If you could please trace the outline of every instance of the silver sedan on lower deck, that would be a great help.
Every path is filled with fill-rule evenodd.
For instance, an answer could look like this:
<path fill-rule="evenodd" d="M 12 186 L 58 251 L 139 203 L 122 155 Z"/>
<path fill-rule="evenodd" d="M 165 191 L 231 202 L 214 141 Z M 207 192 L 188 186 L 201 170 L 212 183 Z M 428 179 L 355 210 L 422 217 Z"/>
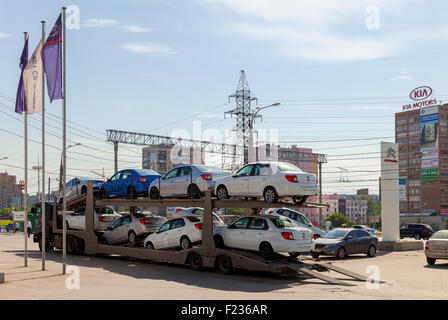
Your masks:
<path fill-rule="evenodd" d="M 428 265 L 434 265 L 437 259 L 448 259 L 448 230 L 442 230 L 436 232 L 425 244 L 425 253 L 427 260 Z"/>

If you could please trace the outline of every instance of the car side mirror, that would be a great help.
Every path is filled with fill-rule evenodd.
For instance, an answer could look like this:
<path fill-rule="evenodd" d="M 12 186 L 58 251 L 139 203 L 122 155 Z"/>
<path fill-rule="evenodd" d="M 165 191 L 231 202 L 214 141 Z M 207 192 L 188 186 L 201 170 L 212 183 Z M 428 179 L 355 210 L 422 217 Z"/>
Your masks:
<path fill-rule="evenodd" d="M 108 177 L 107 182 L 111 182 L 111 179 L 109 178 Z"/>
<path fill-rule="evenodd" d="M 235 174 L 231 176 L 234 178 L 236 178 L 239 177 Z"/>
<path fill-rule="evenodd" d="M 347 235 L 346 240 L 350 240 L 354 238 L 352 236 L 348 236 Z"/>

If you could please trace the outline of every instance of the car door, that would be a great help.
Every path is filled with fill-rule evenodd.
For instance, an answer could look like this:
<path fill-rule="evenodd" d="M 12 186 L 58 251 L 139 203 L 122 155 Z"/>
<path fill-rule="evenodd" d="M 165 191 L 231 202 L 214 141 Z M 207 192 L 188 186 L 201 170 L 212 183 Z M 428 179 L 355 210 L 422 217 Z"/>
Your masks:
<path fill-rule="evenodd" d="M 121 217 L 115 221 L 111 228 L 111 230 L 106 233 L 108 243 L 111 244 L 113 244 L 117 242 L 118 236 L 120 230 L 119 229 L 121 225 L 122 221 L 127 217 Z"/>
<path fill-rule="evenodd" d="M 246 217 L 242 217 L 229 226 L 225 234 L 225 244 L 229 246 L 230 247 L 241 248 L 245 248 L 244 241 L 244 237 L 247 226 L 250 219 L 250 218 Z"/>
<path fill-rule="evenodd" d="M 357 230 L 358 238 L 358 253 L 367 253 L 370 246 L 371 240 L 371 234 L 368 232 L 364 230 Z"/>
<path fill-rule="evenodd" d="M 73 218 L 74 226 L 73 228 L 75 228 L 79 230 L 81 230 L 85 229 L 85 217 L 86 211 L 85 207 L 81 207 L 76 210 L 75 210 Z"/>
<path fill-rule="evenodd" d="M 66 200 L 69 200 L 73 198 L 73 193 L 72 188 L 73 190 L 73 184 L 75 179 L 73 179 L 69 181 L 66 184 Z"/>
<path fill-rule="evenodd" d="M 348 255 L 349 254 L 358 253 L 360 249 L 359 250 L 358 235 L 357 230 L 352 230 L 354 231 L 351 231 L 347 234 L 344 246 L 347 250 Z M 351 237 L 349 240 L 348 237 Z"/>
<path fill-rule="evenodd" d="M 253 196 L 262 196 L 265 185 L 266 186 L 271 170 L 269 164 L 259 164 L 254 165 L 250 175 L 247 179 L 247 194 Z"/>
<path fill-rule="evenodd" d="M 174 219 L 170 220 L 170 228 L 166 233 L 166 239 L 167 247 L 172 248 L 172 247 L 176 247 L 180 245 L 180 237 L 182 236 L 182 232 L 185 226 L 185 222 L 183 218 L 176 218 L 178 219 Z"/>
<path fill-rule="evenodd" d="M 116 174 L 112 176 L 106 184 L 106 191 L 108 196 L 116 196 L 117 194 L 117 184 L 120 178 L 121 174 L 121 172 L 117 172 Z"/>
<path fill-rule="evenodd" d="M 170 196 L 174 194 L 174 180 L 177 175 L 178 171 L 178 168 L 175 168 L 170 171 L 161 179 L 160 184 L 160 194 L 163 196 Z"/>
<path fill-rule="evenodd" d="M 122 171 L 121 175 L 117 182 L 117 191 L 116 196 L 121 197 L 127 196 L 128 192 L 128 188 L 132 185 L 132 173 L 131 171 L 125 170 L 126 171 Z"/>
<path fill-rule="evenodd" d="M 164 223 L 157 232 L 155 238 L 152 240 L 154 241 L 153 244 L 156 249 L 163 249 L 168 247 L 167 242 L 167 238 L 168 236 L 167 231 L 169 231 L 170 227 L 170 221 L 168 221 Z"/>
<path fill-rule="evenodd" d="M 115 243 L 122 243 L 127 241 L 128 237 L 128 233 L 130 225 L 132 222 L 132 217 L 129 215 L 128 215 L 121 221 L 120 226 L 116 229 L 115 238 Z"/>
<path fill-rule="evenodd" d="M 236 172 L 232 177 L 228 184 L 229 187 L 228 190 L 231 195 L 236 195 L 247 196 L 248 194 L 249 176 L 250 176 L 255 165 L 254 164 L 250 164 L 245 166 Z"/>
<path fill-rule="evenodd" d="M 192 178 L 191 176 L 192 172 L 192 168 L 189 166 L 183 166 L 178 169 L 178 171 L 177 176 L 173 178 L 174 184 L 174 195 L 188 195 L 187 190 L 189 185 L 190 185 Z"/>
<path fill-rule="evenodd" d="M 252 218 L 249 222 L 248 226 L 244 234 L 244 244 L 246 247 L 245 249 L 257 251 L 260 244 L 266 236 L 266 230 L 268 230 L 268 225 L 266 219 L 260 218 Z"/>

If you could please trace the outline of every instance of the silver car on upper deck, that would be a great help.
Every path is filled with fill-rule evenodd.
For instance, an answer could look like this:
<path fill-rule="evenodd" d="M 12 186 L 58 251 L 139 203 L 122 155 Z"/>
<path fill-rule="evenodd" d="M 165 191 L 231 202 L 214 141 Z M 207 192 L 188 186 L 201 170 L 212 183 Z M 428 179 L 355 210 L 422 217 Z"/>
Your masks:
<path fill-rule="evenodd" d="M 213 193 L 216 179 L 225 177 L 231 174 L 216 167 L 203 165 L 195 165 L 189 164 L 187 165 L 180 165 L 174 168 L 160 178 L 153 181 L 149 187 L 149 197 L 152 199 L 157 199 L 160 197 L 183 197 L 198 198 L 205 193 L 206 190 L 211 190 Z"/>
<path fill-rule="evenodd" d="M 82 195 L 87 193 L 88 184 L 91 183 L 94 194 L 98 193 L 100 185 L 104 182 L 103 181 L 92 178 L 81 177 L 77 177 L 70 180 L 66 183 L 66 201 L 77 198 Z M 58 197 L 58 203 L 62 205 L 63 197 L 62 192 L 59 192 Z"/>

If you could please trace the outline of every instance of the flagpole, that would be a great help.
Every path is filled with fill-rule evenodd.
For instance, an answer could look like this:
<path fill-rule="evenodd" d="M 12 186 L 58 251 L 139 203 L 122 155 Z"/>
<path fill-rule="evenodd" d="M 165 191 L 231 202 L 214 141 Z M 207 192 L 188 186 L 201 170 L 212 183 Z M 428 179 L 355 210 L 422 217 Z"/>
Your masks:
<path fill-rule="evenodd" d="M 45 270 L 45 262 L 46 240 L 46 217 L 45 206 L 46 208 L 45 201 L 45 76 L 43 64 L 42 65 L 41 71 L 42 73 L 42 198 L 41 202 L 42 222 L 42 270 Z M 45 21 L 41 21 L 42 27 L 42 50 L 45 42 Z"/>
<path fill-rule="evenodd" d="M 62 192 L 63 196 L 63 269 L 62 274 L 66 274 L 66 7 L 62 7 L 62 15 L 63 31 L 62 35 L 63 49 L 62 59 L 63 71 L 63 175 L 62 180 L 63 188 Z"/>
<path fill-rule="evenodd" d="M 27 173 L 28 169 L 27 167 L 28 163 L 27 158 L 28 154 L 27 153 L 28 150 L 27 145 L 27 112 L 28 111 L 24 110 L 24 168 L 25 166 L 24 173 L 24 182 L 25 180 L 24 187 L 24 209 L 25 213 L 24 228 L 24 266 L 26 267 L 28 266 L 28 262 L 27 260 L 28 256 L 27 243 L 27 226 L 28 222 L 27 211 L 27 188 L 28 184 Z M 24 40 L 25 46 L 28 37 L 28 33 L 24 31 Z"/>

